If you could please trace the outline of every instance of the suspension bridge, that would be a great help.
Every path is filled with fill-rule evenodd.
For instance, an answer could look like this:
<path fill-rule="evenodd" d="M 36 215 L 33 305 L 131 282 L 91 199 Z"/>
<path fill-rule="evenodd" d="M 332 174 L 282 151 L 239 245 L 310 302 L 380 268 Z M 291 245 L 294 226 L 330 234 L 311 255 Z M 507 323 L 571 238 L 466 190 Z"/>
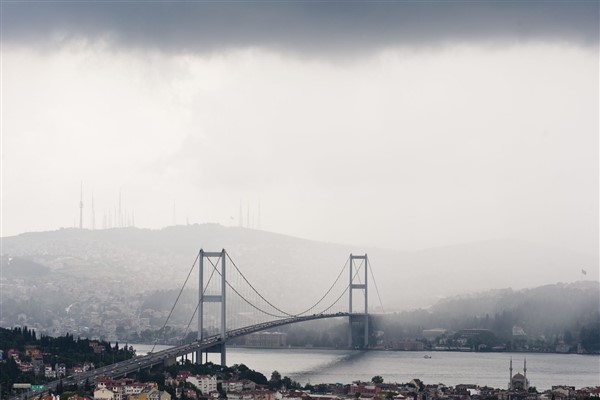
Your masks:
<path fill-rule="evenodd" d="M 287 300 L 288 309 L 275 305 L 250 282 L 226 251 L 210 252 L 201 249 L 198 253 L 160 332 L 165 330 L 182 295 L 191 278 L 194 269 L 198 268 L 198 301 L 185 330 L 184 338 L 195 320 L 197 324 L 197 340 L 155 352 L 156 342 L 150 353 L 62 379 L 62 385 L 82 385 L 99 377 L 118 378 L 159 364 L 170 365 L 182 357 L 200 364 L 208 360 L 208 353 L 220 353 L 220 365 L 226 365 L 226 352 L 227 342 L 238 337 L 294 323 L 329 318 L 348 317 L 348 348 L 369 350 L 370 339 L 369 308 L 369 281 L 372 279 L 382 311 L 381 299 L 367 255 L 350 254 L 333 283 L 314 304 L 298 309 L 300 302 Z M 13 398 L 20 399 L 40 395 L 40 391 L 23 393 Z M 59 381 L 47 383 L 43 391 L 55 390 Z M 348 280 L 342 278 L 346 274 Z"/>
<path fill-rule="evenodd" d="M 197 341 L 191 346 L 197 346 L 192 354 L 189 345 L 181 347 L 181 352 L 188 352 L 196 362 L 201 363 L 208 359 L 208 353 L 216 352 L 221 354 L 221 364 L 226 366 L 226 344 L 228 340 L 241 336 L 293 323 L 317 319 L 344 317 L 349 317 L 348 347 L 368 349 L 369 345 L 369 333 L 368 292 L 369 273 L 375 284 L 373 272 L 367 255 L 358 255 L 350 254 L 333 283 L 315 303 L 303 309 L 294 309 L 294 302 L 288 302 L 289 309 L 275 305 L 256 289 L 224 249 L 219 252 L 207 252 L 201 248 L 195 259 L 166 320 L 162 329 L 167 326 L 174 309 L 196 266 L 198 267 L 198 302 L 186 328 L 186 334 L 193 321 L 197 321 Z M 341 278 L 347 272 L 348 282 Z M 381 299 L 375 283 L 377 295 L 381 304 Z"/>

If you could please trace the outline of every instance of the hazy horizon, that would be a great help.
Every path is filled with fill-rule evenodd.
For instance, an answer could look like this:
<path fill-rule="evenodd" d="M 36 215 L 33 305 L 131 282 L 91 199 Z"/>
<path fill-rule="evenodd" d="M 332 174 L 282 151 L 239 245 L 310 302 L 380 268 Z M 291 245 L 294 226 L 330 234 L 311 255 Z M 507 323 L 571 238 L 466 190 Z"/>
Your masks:
<path fill-rule="evenodd" d="M 80 186 L 83 182 L 83 227 L 91 228 L 93 195 L 95 228 L 128 224 L 153 229 L 175 224 L 216 223 L 227 226 L 244 225 L 317 241 L 362 245 L 406 251 L 498 239 L 530 241 L 599 257 L 599 4 L 592 2 L 282 2 L 249 2 L 227 2 L 2 2 L 2 211 L 0 237 L 79 225 Z"/>
<path fill-rule="evenodd" d="M 379 246 L 367 245 L 359 243 L 350 243 L 318 240 L 308 237 L 295 236 L 284 232 L 276 232 L 261 228 L 235 225 L 225 225 L 218 223 L 203 222 L 185 224 L 167 225 L 160 227 L 150 227 L 130 226 L 99 228 L 92 229 L 84 227 L 82 231 L 94 231 L 126 229 L 130 228 L 155 232 L 182 227 L 189 227 L 207 225 L 215 225 L 224 228 L 235 228 L 251 230 L 264 233 L 284 236 L 305 241 L 350 247 L 365 251 L 372 249 L 409 253 L 440 249 L 466 246 L 485 243 L 520 243 L 538 246 L 543 246 L 544 242 L 537 242 L 533 240 L 526 240 L 507 237 L 503 238 L 483 239 L 464 242 L 449 243 L 442 245 L 410 249 L 401 249 Z M 23 235 L 50 233 L 66 229 L 79 230 L 79 226 L 67 226 L 53 229 L 22 232 L 14 235 L 2 236 L 2 240 Z M 587 253 L 559 246 L 555 246 L 556 249 L 582 255 Z M 594 254 L 586 254 L 594 257 L 600 261 L 600 255 Z"/>
<path fill-rule="evenodd" d="M 345 288 L 346 281 L 335 279 L 349 254 L 368 254 L 371 272 L 386 309 L 396 311 L 430 306 L 443 298 L 481 293 L 489 290 L 524 289 L 556 284 L 589 281 L 599 282 L 598 258 L 538 243 L 513 240 L 492 240 L 412 251 L 402 251 L 340 243 L 327 243 L 259 230 L 210 224 L 169 226 L 159 230 L 132 228 L 118 228 L 105 230 L 65 229 L 3 238 L 3 255 L 36 263 L 39 269 L 56 277 L 78 276 L 92 273 L 94 277 L 120 275 L 130 290 L 145 292 L 178 288 L 200 247 L 207 251 L 225 250 L 256 288 L 278 304 L 286 304 L 301 291 L 303 298 L 294 300 L 293 305 L 306 308 L 335 281 Z M 371 305 L 377 309 L 380 298 L 371 290 Z M 4 271 L 9 277 L 19 272 L 9 267 Z M 283 274 L 277 282 L 264 278 Z"/>

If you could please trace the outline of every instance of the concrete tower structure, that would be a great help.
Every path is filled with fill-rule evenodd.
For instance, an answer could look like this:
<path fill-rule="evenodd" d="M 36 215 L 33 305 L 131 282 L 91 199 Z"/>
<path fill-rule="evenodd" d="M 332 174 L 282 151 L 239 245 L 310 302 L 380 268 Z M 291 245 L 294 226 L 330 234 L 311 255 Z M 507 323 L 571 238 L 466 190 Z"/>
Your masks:
<path fill-rule="evenodd" d="M 369 345 L 369 326 L 368 303 L 368 258 L 367 254 L 363 255 L 356 255 L 350 254 L 349 263 L 349 348 L 355 348 L 359 347 L 367 349 Z M 364 295 L 364 311 L 356 312 L 353 308 L 353 293 L 355 290 L 362 291 Z M 359 271 L 362 267 L 364 274 L 364 283 L 360 282 Z M 354 261 L 362 261 L 357 265 Z M 360 341 L 359 336 L 362 336 L 362 344 Z M 362 327 L 362 333 L 358 332 Z M 355 283 L 357 281 L 360 283 Z"/>
<path fill-rule="evenodd" d="M 207 337 L 207 333 L 205 329 L 204 322 L 205 312 L 204 314 L 205 304 L 216 303 L 220 303 L 220 330 L 220 342 L 211 347 L 203 351 L 206 353 L 221 353 L 221 365 L 226 367 L 226 265 L 226 253 L 224 249 L 220 252 L 207 252 L 201 249 L 198 256 L 199 268 L 199 283 L 198 288 L 199 292 L 198 311 L 198 334 L 197 338 L 199 342 Z M 204 276 L 205 272 L 205 259 L 216 258 L 216 266 L 210 262 L 218 273 L 221 279 L 219 293 L 210 295 L 204 293 L 206 289 Z M 203 364 L 202 350 L 199 350 L 196 355 L 196 363 Z M 220 270 L 216 267 L 220 264 Z M 208 362 L 208 356 L 205 361 Z"/>
<path fill-rule="evenodd" d="M 261 229 L 261 205 L 259 200 L 258 205 L 257 220 L 257 224 L 256 229 Z"/>
<path fill-rule="evenodd" d="M 121 191 L 119 191 L 118 204 L 118 217 L 117 221 L 118 227 L 123 227 L 123 221 L 121 203 Z"/>
<path fill-rule="evenodd" d="M 91 229 L 94 230 L 95 230 L 95 219 L 94 200 L 94 195 L 92 191 L 91 211 Z"/>
<path fill-rule="evenodd" d="M 83 198 L 82 183 L 81 181 L 80 190 L 80 201 L 79 205 L 80 209 L 79 228 L 82 229 L 83 229 Z"/>

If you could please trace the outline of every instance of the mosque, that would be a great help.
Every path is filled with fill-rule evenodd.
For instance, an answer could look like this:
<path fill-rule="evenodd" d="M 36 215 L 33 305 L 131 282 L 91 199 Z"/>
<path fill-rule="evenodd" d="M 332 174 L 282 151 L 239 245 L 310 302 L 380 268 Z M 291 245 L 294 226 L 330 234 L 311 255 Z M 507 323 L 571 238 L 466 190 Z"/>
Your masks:
<path fill-rule="evenodd" d="M 526 376 L 527 369 L 526 364 L 526 358 L 524 359 L 524 363 L 523 374 L 519 373 L 513 374 L 512 358 L 511 357 L 509 371 L 510 372 L 509 377 L 509 390 L 518 391 L 527 391 L 529 388 L 529 382 Z"/>

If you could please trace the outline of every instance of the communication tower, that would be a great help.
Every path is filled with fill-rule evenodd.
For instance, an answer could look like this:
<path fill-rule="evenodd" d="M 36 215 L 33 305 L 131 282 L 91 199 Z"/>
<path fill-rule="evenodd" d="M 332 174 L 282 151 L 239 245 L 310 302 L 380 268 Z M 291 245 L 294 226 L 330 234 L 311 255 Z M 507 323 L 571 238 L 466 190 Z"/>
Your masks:
<path fill-rule="evenodd" d="M 80 211 L 79 228 L 82 229 L 83 229 L 83 199 L 82 183 L 81 181 L 80 190 L 80 202 L 79 207 L 80 205 Z"/>

